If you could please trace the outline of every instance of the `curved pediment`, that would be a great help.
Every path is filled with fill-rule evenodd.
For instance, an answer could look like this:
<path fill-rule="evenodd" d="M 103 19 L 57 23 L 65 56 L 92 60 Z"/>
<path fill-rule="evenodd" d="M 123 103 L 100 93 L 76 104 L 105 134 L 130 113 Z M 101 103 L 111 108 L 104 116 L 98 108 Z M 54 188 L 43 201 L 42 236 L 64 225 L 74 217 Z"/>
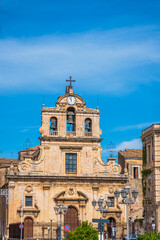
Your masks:
<path fill-rule="evenodd" d="M 65 104 L 68 105 L 67 100 L 68 96 L 74 96 L 76 100 L 75 105 L 79 104 L 85 106 L 86 104 L 82 97 L 76 94 L 72 93 L 73 94 L 65 94 L 61 96 L 59 96 L 57 100 L 56 105 L 57 106 L 61 104 Z"/>
<path fill-rule="evenodd" d="M 79 201 L 77 202 L 83 201 L 87 202 L 88 201 L 88 197 L 83 192 L 74 190 L 73 188 L 69 188 L 67 191 L 63 191 L 57 194 L 54 199 L 55 202 L 59 202 L 63 201 L 61 202 L 68 201 Z"/>

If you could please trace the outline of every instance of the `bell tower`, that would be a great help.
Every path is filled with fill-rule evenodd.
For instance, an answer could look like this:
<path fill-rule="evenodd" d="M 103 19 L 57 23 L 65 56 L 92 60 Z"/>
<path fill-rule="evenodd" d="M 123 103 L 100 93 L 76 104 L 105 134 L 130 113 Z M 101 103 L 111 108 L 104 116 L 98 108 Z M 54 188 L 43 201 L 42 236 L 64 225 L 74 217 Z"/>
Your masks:
<path fill-rule="evenodd" d="M 101 130 L 99 128 L 99 113 L 100 115 L 99 109 L 93 109 L 87 108 L 84 100 L 78 95 L 73 92 L 73 86 L 71 84 L 66 87 L 66 94 L 58 97 L 55 107 L 45 107 L 43 104 L 42 113 L 42 125 L 40 129 L 41 136 L 39 140 L 46 139 L 44 140 L 53 139 L 51 140 L 57 139 L 60 137 L 66 138 L 66 136 L 69 141 L 68 137 L 80 138 L 84 139 L 88 138 L 88 141 L 93 138 L 100 139 Z M 71 79 L 65 81 L 76 81 Z"/>
<path fill-rule="evenodd" d="M 42 113 L 42 124 L 40 129 L 41 137 L 39 138 L 41 142 L 41 148 L 46 148 L 45 146 L 49 147 L 48 154 L 48 160 L 50 166 L 47 171 L 54 171 L 55 163 L 58 164 L 56 168 L 58 169 L 59 173 L 67 174 L 70 173 L 78 174 L 89 171 L 92 175 L 93 171 L 93 161 L 94 155 L 97 154 L 101 160 L 101 148 L 100 143 L 102 139 L 100 137 L 101 133 L 102 133 L 99 127 L 99 117 L 100 113 L 98 108 L 96 109 L 87 108 L 85 102 L 82 97 L 74 93 L 72 83 L 76 80 L 72 80 L 70 76 L 70 80 L 65 80 L 71 83 L 66 87 L 66 91 L 64 95 L 58 97 L 55 107 L 45 107 L 43 104 Z M 76 165 L 74 170 L 72 163 L 74 162 L 73 158 L 76 158 Z M 66 166 L 67 157 L 70 165 Z M 86 168 L 83 167 L 87 164 Z M 46 156 L 46 152 L 44 155 Z M 53 167 L 51 166 L 53 163 Z"/>

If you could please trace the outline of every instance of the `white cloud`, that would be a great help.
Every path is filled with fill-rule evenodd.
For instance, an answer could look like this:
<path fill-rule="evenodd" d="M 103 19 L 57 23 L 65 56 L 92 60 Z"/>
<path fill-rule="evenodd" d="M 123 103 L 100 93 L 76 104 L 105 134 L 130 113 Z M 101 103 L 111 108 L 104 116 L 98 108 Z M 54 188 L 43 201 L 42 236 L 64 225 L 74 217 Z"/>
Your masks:
<path fill-rule="evenodd" d="M 115 153 L 113 148 L 112 150 L 114 157 L 119 150 L 132 149 L 142 149 L 142 143 L 141 139 L 137 138 L 136 138 L 134 139 L 133 139 L 129 141 L 124 141 L 119 144 L 115 147 Z M 102 149 L 102 154 L 104 155 L 108 155 L 110 154 L 110 150 L 108 149 L 104 149 L 103 151 Z"/>
<path fill-rule="evenodd" d="M 155 122 L 150 122 L 146 123 L 142 123 L 134 125 L 129 125 L 125 126 L 117 127 L 111 130 L 112 131 L 124 131 L 137 129 L 141 129 L 146 128 L 153 124 L 153 123 L 157 123 Z"/>
<path fill-rule="evenodd" d="M 116 148 L 117 151 L 121 150 L 130 149 L 141 149 L 142 147 L 142 143 L 141 139 L 137 138 L 138 139 L 133 139 L 129 141 L 125 141 L 119 144 Z"/>
<path fill-rule="evenodd" d="M 1 91 L 7 90 L 50 91 L 56 91 L 61 85 L 65 83 L 65 78 L 71 75 L 76 78 L 78 87 L 89 88 L 93 91 L 114 92 L 118 93 L 132 91 L 139 84 L 145 84 L 151 80 L 147 73 L 141 75 L 135 73 L 135 68 L 146 65 L 160 62 L 160 57 L 159 28 L 148 26 L 150 27 L 132 28 L 127 28 L 119 29 L 103 32 L 95 32 L 82 34 L 54 36 L 45 36 L 40 38 L 28 39 L 23 39 L 19 40 L 15 39 L 0 40 L 0 87 Z M 159 81 L 157 79 L 153 81 Z"/>

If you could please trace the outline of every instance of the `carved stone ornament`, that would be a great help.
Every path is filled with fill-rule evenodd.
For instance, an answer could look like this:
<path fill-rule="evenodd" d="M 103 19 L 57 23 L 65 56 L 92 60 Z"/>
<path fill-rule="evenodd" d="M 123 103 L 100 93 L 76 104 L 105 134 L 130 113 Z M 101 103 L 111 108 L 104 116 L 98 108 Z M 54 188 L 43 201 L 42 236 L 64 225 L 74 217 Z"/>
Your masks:
<path fill-rule="evenodd" d="M 74 189 L 72 188 L 70 188 L 68 192 L 69 194 L 70 195 L 74 195 Z"/>
<path fill-rule="evenodd" d="M 121 214 L 120 212 L 117 212 L 116 215 L 117 218 L 120 218 Z"/>
<path fill-rule="evenodd" d="M 111 195 L 114 191 L 114 190 L 111 186 L 108 190 Z"/>
<path fill-rule="evenodd" d="M 107 162 L 105 165 L 105 171 L 102 171 L 110 174 L 120 174 L 121 172 L 121 166 L 118 164 L 114 162 Z"/>
<path fill-rule="evenodd" d="M 26 163 L 27 162 L 23 162 L 19 164 L 18 168 L 20 172 L 28 172 L 30 167 L 30 164 Z"/>
<path fill-rule="evenodd" d="M 33 190 L 32 186 L 28 185 L 25 190 L 29 193 L 33 191 Z"/>

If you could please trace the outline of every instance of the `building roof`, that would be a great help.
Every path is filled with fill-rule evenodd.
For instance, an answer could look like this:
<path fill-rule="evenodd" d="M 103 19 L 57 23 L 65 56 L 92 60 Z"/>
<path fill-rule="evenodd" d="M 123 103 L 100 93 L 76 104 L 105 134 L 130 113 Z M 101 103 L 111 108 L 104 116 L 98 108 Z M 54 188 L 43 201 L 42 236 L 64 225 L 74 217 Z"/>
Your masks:
<path fill-rule="evenodd" d="M 26 149 L 20 151 L 20 152 L 24 152 L 35 151 L 39 150 L 39 146 L 41 145 L 39 145 Z"/>
<path fill-rule="evenodd" d="M 118 153 L 122 155 L 124 158 L 129 159 L 138 159 L 136 158 L 141 159 L 142 159 L 142 149 L 126 149 L 123 151 L 119 151 Z"/>
<path fill-rule="evenodd" d="M 33 160 L 34 158 L 35 160 L 36 156 L 37 158 L 40 152 L 40 148 L 38 147 L 41 145 L 38 145 L 33 147 L 20 151 L 19 154 L 19 159 L 23 160 L 25 158 L 23 157 L 30 156 Z"/>
<path fill-rule="evenodd" d="M 9 166 L 12 162 L 14 164 L 18 164 L 18 159 L 14 159 L 10 158 L 12 159 L 8 158 L 0 158 L 0 167 L 7 166 Z"/>

